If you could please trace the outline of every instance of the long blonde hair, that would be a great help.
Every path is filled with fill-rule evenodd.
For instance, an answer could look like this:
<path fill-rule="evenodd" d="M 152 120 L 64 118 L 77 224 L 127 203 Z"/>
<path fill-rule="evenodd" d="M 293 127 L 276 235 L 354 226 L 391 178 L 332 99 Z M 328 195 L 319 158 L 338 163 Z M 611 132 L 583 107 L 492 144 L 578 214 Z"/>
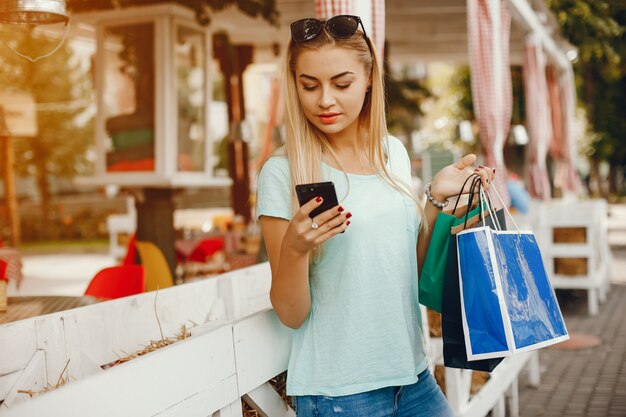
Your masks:
<path fill-rule="evenodd" d="M 387 155 L 382 142 L 387 136 L 383 79 L 374 46 L 362 31 L 357 31 L 351 38 L 337 39 L 333 37 L 324 29 L 317 37 L 307 42 L 297 43 L 290 39 L 284 69 L 286 112 L 285 110 L 286 142 L 284 151 L 289 161 L 292 184 L 302 184 L 322 181 L 320 162 L 326 152 L 331 156 L 345 174 L 345 170 L 323 132 L 307 119 L 298 96 L 295 67 L 300 52 L 306 50 L 317 50 L 327 45 L 345 48 L 356 52 L 360 61 L 371 78 L 371 90 L 366 94 L 359 118 L 359 135 L 364 138 L 367 158 L 371 169 L 394 188 L 416 201 L 418 212 L 421 218 L 420 227 L 425 227 L 426 219 L 423 208 L 412 192 L 412 187 L 390 172 L 386 164 Z M 297 208 L 295 192 L 292 186 L 291 199 L 294 212 Z M 346 174 L 347 181 L 349 191 L 349 179 Z"/>

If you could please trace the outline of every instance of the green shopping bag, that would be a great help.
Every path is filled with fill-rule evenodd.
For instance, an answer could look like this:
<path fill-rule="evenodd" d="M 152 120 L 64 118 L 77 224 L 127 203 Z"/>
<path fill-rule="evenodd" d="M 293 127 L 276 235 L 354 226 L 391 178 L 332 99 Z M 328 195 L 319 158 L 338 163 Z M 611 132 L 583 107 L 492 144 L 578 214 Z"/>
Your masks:
<path fill-rule="evenodd" d="M 451 213 L 440 212 L 437 217 L 434 227 L 431 234 L 431 238 L 425 259 L 419 278 L 419 302 L 429 308 L 437 312 L 441 313 L 442 307 L 442 298 L 444 279 L 451 229 L 480 214 L 480 208 L 477 206 L 468 213 L 464 212 L 457 212 L 457 207 L 456 205 Z M 477 183 L 475 179 L 470 187 L 471 191 L 467 209 L 472 208 L 473 190 Z M 463 190 L 467 181 L 473 176 L 469 176 L 460 190 Z M 460 191 L 458 198 L 463 193 Z M 456 199 L 458 204 L 459 198 Z"/>

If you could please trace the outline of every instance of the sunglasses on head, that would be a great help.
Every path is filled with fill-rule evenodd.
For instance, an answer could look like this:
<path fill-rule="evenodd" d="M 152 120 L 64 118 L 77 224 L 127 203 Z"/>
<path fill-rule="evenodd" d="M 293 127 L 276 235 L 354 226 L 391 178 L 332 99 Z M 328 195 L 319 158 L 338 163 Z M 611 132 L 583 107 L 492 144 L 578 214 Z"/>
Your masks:
<path fill-rule="evenodd" d="M 360 23 L 368 48 L 371 50 L 363 24 L 360 17 L 352 15 L 337 15 L 325 21 L 313 18 L 307 18 L 296 21 L 291 24 L 291 35 L 294 42 L 301 43 L 309 41 L 317 37 L 325 27 L 327 32 L 333 37 L 337 39 L 345 39 L 349 38 L 355 34 Z"/>

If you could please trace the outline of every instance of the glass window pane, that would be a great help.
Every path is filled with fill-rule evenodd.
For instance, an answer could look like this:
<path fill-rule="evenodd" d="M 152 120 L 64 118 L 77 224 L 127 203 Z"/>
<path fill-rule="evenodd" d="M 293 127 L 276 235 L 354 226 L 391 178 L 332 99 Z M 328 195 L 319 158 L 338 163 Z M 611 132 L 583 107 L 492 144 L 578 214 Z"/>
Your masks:
<path fill-rule="evenodd" d="M 205 76 L 205 37 L 203 32 L 179 26 L 177 30 L 175 49 L 178 105 L 178 171 L 205 171 L 205 107 L 206 99 Z"/>
<path fill-rule="evenodd" d="M 154 28 L 153 23 L 144 23 L 111 27 L 107 28 L 104 33 L 104 95 L 106 164 L 106 172 L 145 171 L 154 171 L 155 149 L 154 99 L 155 95 Z"/>

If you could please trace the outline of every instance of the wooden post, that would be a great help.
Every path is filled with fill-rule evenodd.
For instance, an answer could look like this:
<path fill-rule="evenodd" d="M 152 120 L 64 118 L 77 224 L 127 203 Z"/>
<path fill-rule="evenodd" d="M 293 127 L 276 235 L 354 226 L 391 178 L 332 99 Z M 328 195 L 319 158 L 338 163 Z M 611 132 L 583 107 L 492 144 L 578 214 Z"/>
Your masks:
<path fill-rule="evenodd" d="M 166 259 L 173 277 L 176 278 L 175 271 L 176 264 L 175 249 L 175 243 L 176 235 L 174 227 L 174 208 L 173 196 L 175 191 L 171 189 L 151 188 L 142 189 L 142 194 L 141 198 L 136 199 L 137 223 L 137 229 L 136 236 L 137 240 L 150 241 L 159 247 L 163 253 Z"/>
<path fill-rule="evenodd" d="M 4 184 L 4 193 L 7 209 L 9 224 L 11 233 L 9 242 L 11 246 L 16 247 L 20 244 L 21 238 L 17 198 L 16 193 L 14 173 L 15 164 L 12 138 L 5 120 L 3 108 L 0 105 L 0 144 L 4 160 L 3 163 L 3 171 L 2 175 Z"/>
<path fill-rule="evenodd" d="M 228 148 L 228 163 L 230 176 L 233 180 L 231 191 L 232 206 L 235 214 L 243 216 L 246 222 L 251 220 L 250 196 L 249 167 L 248 145 L 243 139 L 241 133 L 241 122 L 245 117 L 245 108 L 243 92 L 243 73 L 245 69 L 252 61 L 253 49 L 252 45 L 232 45 L 225 34 L 216 34 L 214 38 L 214 56 L 218 59 L 225 82 L 225 90 L 228 106 L 230 129 Z"/>

